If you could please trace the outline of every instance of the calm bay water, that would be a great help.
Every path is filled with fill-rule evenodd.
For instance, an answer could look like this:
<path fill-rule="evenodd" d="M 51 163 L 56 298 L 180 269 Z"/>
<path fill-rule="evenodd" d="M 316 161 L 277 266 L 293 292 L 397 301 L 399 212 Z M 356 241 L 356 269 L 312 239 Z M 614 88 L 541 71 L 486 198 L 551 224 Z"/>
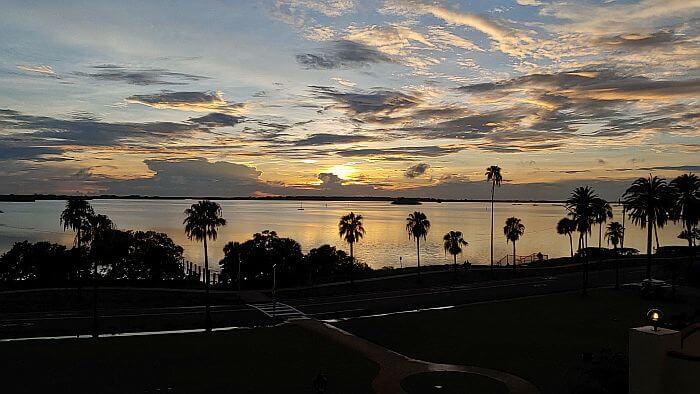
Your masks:
<path fill-rule="evenodd" d="M 246 241 L 254 233 L 268 229 L 277 231 L 280 236 L 293 238 L 299 242 L 305 252 L 326 243 L 347 250 L 347 245 L 337 235 L 337 226 L 340 216 L 352 211 L 363 215 L 367 234 L 355 248 L 356 258 L 375 268 L 386 266 L 399 267 L 401 256 L 404 265 L 416 265 L 415 241 L 409 241 L 405 229 L 405 218 L 412 211 L 419 210 L 427 214 L 432 226 L 426 242 L 421 241 L 421 264 L 442 264 L 452 261 L 450 256 L 445 256 L 442 245 L 442 236 L 449 230 L 461 230 L 469 244 L 458 261 L 467 260 L 474 264 L 489 264 L 490 203 L 425 203 L 419 206 L 401 206 L 383 202 L 305 202 L 303 211 L 299 209 L 299 201 L 220 201 L 228 225 L 220 230 L 218 240 L 209 244 L 214 270 L 223 254 L 222 248 L 228 241 Z M 526 227 L 524 236 L 517 244 L 517 255 L 525 255 L 541 252 L 552 257 L 569 256 L 569 237 L 558 235 L 555 230 L 557 221 L 565 215 L 565 207 L 557 204 L 524 204 L 496 203 L 495 216 L 494 254 L 496 261 L 512 251 L 512 245 L 506 243 L 502 230 L 505 218 L 515 216 L 520 218 Z M 183 212 L 195 200 L 92 200 L 92 204 L 96 212 L 108 215 L 120 229 L 153 230 L 166 233 L 185 248 L 186 257 L 193 262 L 203 262 L 202 245 L 186 239 L 182 226 Z M 58 219 L 66 201 L 39 201 L 31 203 L 0 203 L 0 253 L 7 251 L 14 242 L 46 240 L 68 245 L 72 244 L 73 233 L 62 229 Z M 628 222 L 625 246 L 645 250 L 646 233 Z M 676 238 L 681 230 L 678 225 L 670 224 L 658 232 L 661 245 L 683 245 L 684 241 Z M 598 246 L 597 225 L 589 241 L 589 246 Z M 614 206 L 614 221 L 622 221 L 621 208 Z"/>

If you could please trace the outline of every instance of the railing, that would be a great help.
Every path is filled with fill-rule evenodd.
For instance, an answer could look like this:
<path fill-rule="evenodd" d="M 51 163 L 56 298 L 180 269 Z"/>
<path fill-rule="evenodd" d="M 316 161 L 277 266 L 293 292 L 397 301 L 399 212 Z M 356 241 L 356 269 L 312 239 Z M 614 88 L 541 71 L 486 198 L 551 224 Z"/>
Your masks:
<path fill-rule="evenodd" d="M 543 260 L 548 260 L 548 255 L 536 253 L 531 254 L 523 256 L 515 256 L 516 265 L 528 264 L 537 261 Z M 514 259 L 514 255 L 507 254 L 502 258 L 496 262 L 496 265 L 501 266 L 505 264 L 511 264 Z"/>

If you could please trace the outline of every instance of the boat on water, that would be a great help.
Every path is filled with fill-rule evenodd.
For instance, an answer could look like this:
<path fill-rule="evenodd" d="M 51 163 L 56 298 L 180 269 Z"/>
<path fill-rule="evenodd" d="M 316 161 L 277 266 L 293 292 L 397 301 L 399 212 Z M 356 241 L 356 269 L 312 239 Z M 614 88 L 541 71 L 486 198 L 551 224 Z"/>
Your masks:
<path fill-rule="evenodd" d="M 296 210 L 302 211 L 304 210 L 303 205 L 303 201 L 300 201 L 300 205 L 298 209 Z"/>

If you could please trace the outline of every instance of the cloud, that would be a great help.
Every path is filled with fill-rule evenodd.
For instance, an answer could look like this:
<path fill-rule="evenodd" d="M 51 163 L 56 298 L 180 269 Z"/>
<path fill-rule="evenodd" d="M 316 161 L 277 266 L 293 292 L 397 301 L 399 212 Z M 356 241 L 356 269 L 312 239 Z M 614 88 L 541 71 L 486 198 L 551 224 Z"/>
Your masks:
<path fill-rule="evenodd" d="M 423 100 L 417 95 L 388 90 L 378 90 L 365 93 L 342 92 L 330 87 L 316 86 L 312 86 L 313 93 L 319 98 L 327 98 L 337 103 L 338 107 L 346 111 L 352 116 L 359 116 L 361 117 L 369 115 L 375 116 L 380 115 L 391 115 L 397 112 L 415 107 Z"/>
<path fill-rule="evenodd" d="M 376 160 L 401 161 L 410 161 L 418 157 L 435 157 L 444 156 L 449 154 L 458 152 L 463 149 L 462 147 L 446 146 L 444 147 L 433 145 L 427 146 L 406 147 L 388 148 L 369 148 L 349 149 L 339 150 L 335 152 L 342 157 L 361 157 Z"/>
<path fill-rule="evenodd" d="M 519 5 L 528 6 L 539 6 L 543 4 L 543 3 L 538 0 L 516 0 L 516 1 Z"/>
<path fill-rule="evenodd" d="M 484 93 L 497 91 L 510 93 L 531 91 L 535 89 L 555 93 L 561 96 L 602 100 L 661 100 L 681 98 L 692 98 L 700 95 L 700 79 L 666 80 L 654 80 L 644 77 L 623 75 L 611 69 L 583 69 L 549 74 L 531 74 L 507 80 L 462 86 L 460 90 L 470 93 Z"/>
<path fill-rule="evenodd" d="M 659 166 L 639 168 L 639 170 L 651 171 L 660 170 L 676 171 L 687 172 L 700 172 L 700 165 L 683 165 L 679 166 Z"/>
<path fill-rule="evenodd" d="M 495 21 L 485 16 L 477 14 L 452 10 L 432 3 L 428 3 L 420 1 L 393 1 L 387 10 L 402 13 L 428 14 L 442 20 L 451 25 L 456 25 L 467 26 L 477 30 L 489 37 L 494 44 L 496 49 L 506 54 L 517 57 L 526 57 L 531 55 L 527 49 L 534 41 L 526 32 L 507 26 L 504 23 Z"/>
<path fill-rule="evenodd" d="M 563 30 L 594 34 L 624 33 L 634 31 L 642 26 L 674 18 L 688 17 L 700 7 L 697 1 L 689 0 L 643 0 L 635 3 L 616 3 L 596 6 L 587 1 L 575 2 L 554 2 L 545 4 L 541 10 L 544 15 L 555 17 L 570 22 L 559 28 Z"/>
<path fill-rule="evenodd" d="M 242 164 L 227 162 L 211 162 L 202 158 L 195 159 L 178 159 L 166 160 L 154 159 L 144 161 L 149 170 L 153 172 L 154 176 L 127 180 L 106 182 L 107 192 L 122 195 L 138 194 L 145 195 L 176 196 L 246 196 L 251 195 L 257 191 L 266 191 L 268 185 L 259 178 L 262 173 L 253 167 Z"/>
<path fill-rule="evenodd" d="M 687 42 L 688 38 L 683 34 L 676 34 L 673 30 L 665 28 L 649 33 L 628 33 L 601 37 L 595 40 L 599 43 L 615 47 L 622 47 L 630 49 L 637 49 L 641 50 L 652 47 L 668 45 L 674 43 Z"/>
<path fill-rule="evenodd" d="M 319 173 L 318 178 L 321 182 L 321 190 L 327 190 L 336 189 L 342 186 L 343 180 L 337 175 L 333 173 Z"/>
<path fill-rule="evenodd" d="M 11 144 L 7 142 L 0 141 L 0 161 L 13 160 L 49 161 L 54 160 L 61 160 L 56 156 L 60 156 L 63 152 L 62 148 L 50 147 L 30 145 L 27 146 L 23 145 Z"/>
<path fill-rule="evenodd" d="M 50 77 L 57 77 L 57 75 L 51 66 L 47 65 L 37 65 L 25 64 L 23 65 L 18 65 L 17 68 L 25 72 L 37 74 Z"/>
<path fill-rule="evenodd" d="M 459 48 L 470 51 L 476 51 L 483 52 L 483 49 L 471 41 L 458 35 L 448 31 L 443 26 L 432 26 L 430 29 L 429 38 L 432 43 L 444 48 L 450 46 Z"/>
<path fill-rule="evenodd" d="M 426 163 L 418 163 L 407 168 L 404 174 L 405 176 L 406 177 L 412 179 L 420 176 L 426 173 L 426 172 L 430 167 L 430 165 Z"/>
<path fill-rule="evenodd" d="M 274 18 L 290 25 L 304 33 L 318 22 L 316 18 L 320 16 L 334 18 L 353 12 L 356 7 L 355 1 L 351 0 L 275 0 L 270 10 L 270 15 Z"/>
<path fill-rule="evenodd" d="M 128 69 L 122 66 L 114 65 L 99 65 L 92 68 L 97 71 L 89 72 L 75 72 L 74 75 L 81 76 L 104 81 L 114 81 L 125 82 L 130 84 L 143 86 L 150 85 L 183 85 L 192 82 L 206 79 L 207 77 L 184 73 L 175 72 L 164 69 L 153 68 L 149 69 Z"/>
<path fill-rule="evenodd" d="M 308 69 L 327 69 L 350 68 L 356 68 L 378 63 L 387 62 L 392 62 L 391 58 L 376 49 L 363 44 L 347 40 L 338 40 L 332 42 L 323 52 L 317 53 L 296 54 L 296 59 L 298 63 Z"/>
<path fill-rule="evenodd" d="M 202 92 L 198 91 L 186 92 L 177 92 L 164 90 L 159 93 L 144 95 L 134 95 L 130 96 L 125 100 L 128 102 L 141 104 L 155 108 L 162 109 L 173 109 L 187 111 L 218 111 L 230 113 L 242 113 L 246 107 L 245 103 L 228 103 L 223 97 L 223 93 L 216 91 L 210 91 Z"/>
<path fill-rule="evenodd" d="M 346 135 L 326 133 L 318 133 L 310 135 L 306 138 L 294 141 L 294 145 L 301 146 L 306 146 L 329 145 L 351 143 L 370 141 L 377 139 L 371 136 L 352 134 L 354 135 Z"/>
<path fill-rule="evenodd" d="M 142 123 L 124 122 L 106 122 L 88 118 L 63 119 L 44 116 L 27 115 L 13 110 L 0 110 L 0 129 L 9 134 L 13 139 L 35 144 L 42 144 L 46 146 L 69 144 L 91 146 L 109 146 L 123 142 L 128 139 L 132 141 L 153 142 L 167 140 L 188 135 L 195 131 L 202 130 L 202 126 L 184 123 L 166 122 L 146 122 Z"/>
<path fill-rule="evenodd" d="M 240 116 L 231 115 L 223 113 L 218 113 L 214 112 L 200 117 L 190 118 L 189 121 L 195 123 L 203 125 L 209 127 L 215 127 L 234 126 L 244 121 L 245 119 L 244 117 Z"/>

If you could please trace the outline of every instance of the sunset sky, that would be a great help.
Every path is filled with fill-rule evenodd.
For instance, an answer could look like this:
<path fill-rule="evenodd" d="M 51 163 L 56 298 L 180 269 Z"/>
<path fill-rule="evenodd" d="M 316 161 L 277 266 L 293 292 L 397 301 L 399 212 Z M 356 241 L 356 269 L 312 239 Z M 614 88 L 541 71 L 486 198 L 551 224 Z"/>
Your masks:
<path fill-rule="evenodd" d="M 607 198 L 616 199 L 632 179 L 652 173 L 669 178 L 700 168 L 700 0 L 590 1 L 509 0 L 499 1 L 300 0 L 242 1 L 2 1 L 0 24 L 0 193 L 64 193 L 216 196 L 305 195 L 417 196 L 447 198 L 484 198 L 491 192 L 483 177 L 486 166 L 501 165 L 505 182 L 498 195 L 503 198 L 563 198 L 576 186 L 589 184 Z"/>

